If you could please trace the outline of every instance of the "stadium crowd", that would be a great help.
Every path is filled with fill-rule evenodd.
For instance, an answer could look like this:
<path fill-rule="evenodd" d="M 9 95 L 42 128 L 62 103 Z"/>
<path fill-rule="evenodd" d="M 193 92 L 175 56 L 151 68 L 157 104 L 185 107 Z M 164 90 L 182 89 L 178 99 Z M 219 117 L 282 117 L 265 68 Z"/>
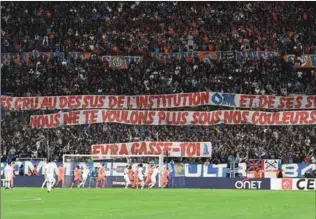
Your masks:
<path fill-rule="evenodd" d="M 64 54 L 64 60 L 57 57 L 31 57 L 28 63 L 1 62 L 1 79 L 2 95 L 19 96 L 47 96 L 93 94 L 114 94 L 119 95 L 160 94 L 205 91 L 214 91 L 235 93 L 280 95 L 299 94 L 316 95 L 316 71 L 308 68 L 296 68 L 293 64 L 285 62 L 282 56 L 286 54 L 312 54 L 316 52 L 316 8 L 305 2 L 212 2 L 208 3 L 194 2 L 93 2 L 27 2 L 23 3 L 5 2 L 1 4 L 1 53 L 46 52 L 59 52 Z M 249 158 L 279 158 L 286 162 L 316 162 L 316 126 L 277 126 L 269 127 L 242 125 L 238 126 L 223 125 L 211 127 L 134 126 L 118 124 L 104 124 L 64 127 L 48 130 L 30 129 L 29 124 L 30 114 L 43 114 L 43 111 L 3 111 L 1 126 L 1 147 L 3 158 L 28 157 L 47 157 L 47 147 L 56 160 L 60 160 L 63 153 L 90 153 L 90 146 L 95 143 L 114 143 L 138 140 L 169 141 L 211 141 L 213 145 L 213 153 L 210 162 L 225 162 L 232 150 L 249 155 Z M 247 60 L 241 63 L 232 58 L 224 58 L 220 60 L 198 59 L 188 62 L 184 59 L 162 62 L 154 58 L 152 54 L 197 51 L 250 51 L 276 51 L 279 55 L 269 59 Z M 131 62 L 126 69 L 112 69 L 96 56 L 117 55 L 142 56 L 143 60 L 139 63 Z M 93 54 L 87 59 L 75 59 L 67 57 L 69 52 L 88 52 Z M 189 110 L 213 110 L 219 107 L 201 107 Z"/>

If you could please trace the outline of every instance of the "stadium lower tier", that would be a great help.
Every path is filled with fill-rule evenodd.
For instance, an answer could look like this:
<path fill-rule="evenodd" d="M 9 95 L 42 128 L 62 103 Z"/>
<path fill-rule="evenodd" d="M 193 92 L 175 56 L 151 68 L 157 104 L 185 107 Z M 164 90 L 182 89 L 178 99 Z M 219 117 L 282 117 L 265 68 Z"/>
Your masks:
<path fill-rule="evenodd" d="M 308 178 L 284 178 L 280 179 L 258 178 L 233 178 L 215 177 L 217 178 L 209 177 L 170 177 L 168 188 L 185 188 L 216 189 L 228 189 L 261 190 L 293 190 L 316 191 L 316 179 Z M 14 187 L 40 187 L 44 181 L 44 177 L 42 176 L 34 177 L 36 176 L 27 177 L 29 176 L 16 176 L 14 180 Z M 106 188 L 124 188 L 125 184 L 124 177 L 120 176 L 110 176 L 106 178 Z M 96 179 L 93 179 L 93 177 L 89 177 L 85 184 L 85 188 L 96 188 Z M 70 187 L 74 177 L 65 177 L 65 187 Z"/>

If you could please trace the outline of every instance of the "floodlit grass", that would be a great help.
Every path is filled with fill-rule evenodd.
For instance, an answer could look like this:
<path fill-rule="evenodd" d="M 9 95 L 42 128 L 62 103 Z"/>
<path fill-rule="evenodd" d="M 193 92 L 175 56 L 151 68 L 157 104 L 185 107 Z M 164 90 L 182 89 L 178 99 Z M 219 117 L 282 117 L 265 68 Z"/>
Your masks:
<path fill-rule="evenodd" d="M 178 189 L 133 190 L 115 189 L 54 189 L 51 193 L 47 193 L 45 189 L 17 188 L 13 190 L 7 190 L 1 189 L 2 207 L 1 209 L 2 219 L 202 219 L 206 218 L 213 219 L 224 219 L 228 218 L 241 219 L 315 219 L 315 192 L 283 191 L 218 190 Z"/>

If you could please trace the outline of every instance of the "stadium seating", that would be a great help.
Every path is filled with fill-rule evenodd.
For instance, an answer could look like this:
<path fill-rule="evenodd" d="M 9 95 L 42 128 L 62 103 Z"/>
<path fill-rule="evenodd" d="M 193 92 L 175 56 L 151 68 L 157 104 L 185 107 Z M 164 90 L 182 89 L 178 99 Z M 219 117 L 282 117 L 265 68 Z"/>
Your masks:
<path fill-rule="evenodd" d="M 18 4 L 14 2 L 1 2 L 2 25 L 1 40 L 1 95 L 14 96 L 49 96 L 95 94 L 118 95 L 165 94 L 188 92 L 210 91 L 247 94 L 286 95 L 295 94 L 316 95 L 316 68 L 297 68 L 296 62 L 292 63 L 282 57 L 288 54 L 294 54 L 296 58 L 304 54 L 316 54 L 316 9 L 307 2 L 242 2 L 232 4 L 225 2 L 92 2 L 24 2 Z M 249 153 L 249 158 L 281 159 L 285 163 L 316 162 L 316 126 L 278 126 L 224 125 L 208 127 L 168 126 L 135 126 L 120 124 L 101 124 L 63 127 L 54 129 L 31 129 L 29 125 L 30 115 L 43 114 L 43 111 L 10 111 L 2 109 L 1 140 L 3 159 L 19 157 L 47 157 L 47 143 L 55 159 L 61 161 L 63 153 L 89 153 L 91 145 L 95 143 L 107 143 L 126 142 L 136 140 L 195 141 L 211 141 L 213 145 L 213 153 L 210 162 L 217 163 L 226 162 L 231 149 Z M 259 55 L 258 51 L 273 52 L 273 56 L 268 58 L 256 57 L 239 60 L 237 54 L 243 54 L 250 51 Z M 207 57 L 202 59 L 197 56 L 203 52 L 215 53 L 222 50 L 221 58 Z M 225 107 L 203 106 L 189 110 L 209 110 L 226 109 Z M 122 63 L 117 64 L 113 57 L 124 57 Z M 177 54 L 181 57 L 175 58 L 169 54 Z M 192 159 L 184 162 L 200 162 Z M 199 50 L 198 55 L 190 55 Z"/>

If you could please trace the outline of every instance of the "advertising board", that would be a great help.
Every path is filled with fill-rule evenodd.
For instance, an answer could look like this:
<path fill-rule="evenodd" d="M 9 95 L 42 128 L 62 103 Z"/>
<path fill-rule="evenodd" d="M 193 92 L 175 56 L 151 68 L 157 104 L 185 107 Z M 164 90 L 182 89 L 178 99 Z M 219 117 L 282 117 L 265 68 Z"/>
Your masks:
<path fill-rule="evenodd" d="M 297 190 L 304 191 L 315 191 L 316 189 L 316 179 L 308 178 L 284 178 L 282 179 L 271 179 L 271 190 L 294 190 L 299 191 Z"/>

